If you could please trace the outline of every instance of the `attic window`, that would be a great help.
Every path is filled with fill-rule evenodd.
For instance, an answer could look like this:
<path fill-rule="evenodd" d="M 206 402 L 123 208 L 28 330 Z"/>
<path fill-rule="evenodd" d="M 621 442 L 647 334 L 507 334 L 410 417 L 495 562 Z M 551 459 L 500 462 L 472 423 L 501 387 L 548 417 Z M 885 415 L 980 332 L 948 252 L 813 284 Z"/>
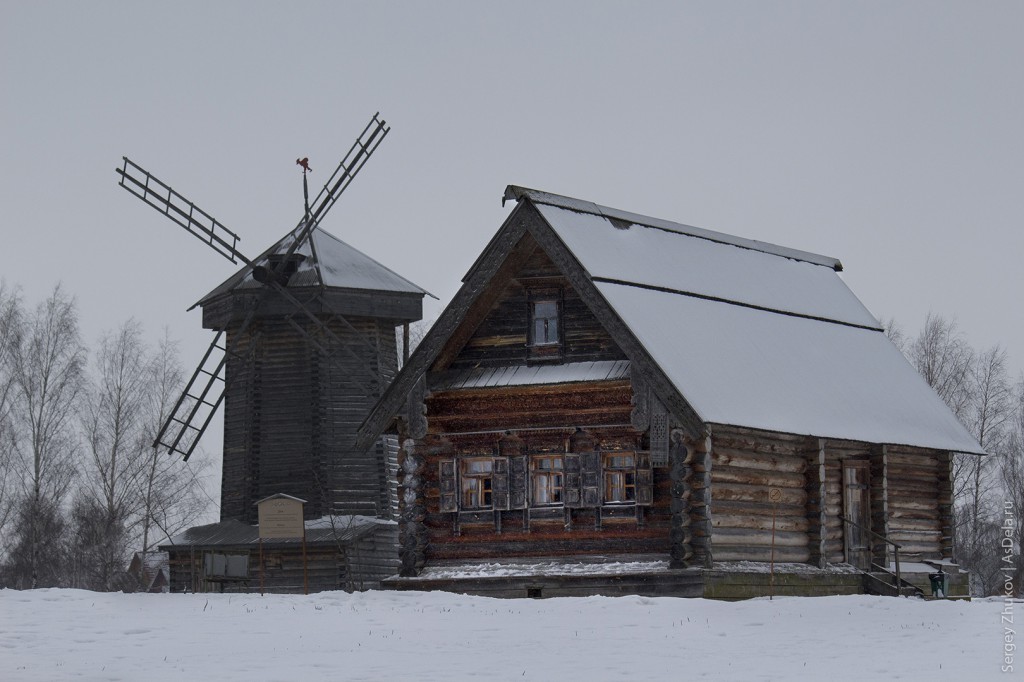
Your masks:
<path fill-rule="evenodd" d="M 562 325 L 561 321 L 562 305 L 561 289 L 545 289 L 529 290 L 528 343 L 531 358 L 558 358 L 561 353 Z"/>
<path fill-rule="evenodd" d="M 532 302 L 533 332 L 532 345 L 557 344 L 559 340 L 558 331 L 558 304 L 556 300 L 542 300 Z"/>

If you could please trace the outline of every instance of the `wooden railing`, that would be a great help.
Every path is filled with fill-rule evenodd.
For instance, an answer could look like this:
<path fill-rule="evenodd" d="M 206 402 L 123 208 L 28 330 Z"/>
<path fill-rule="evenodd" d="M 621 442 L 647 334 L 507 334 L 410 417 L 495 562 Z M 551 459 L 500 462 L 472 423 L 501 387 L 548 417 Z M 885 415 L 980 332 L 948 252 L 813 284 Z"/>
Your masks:
<path fill-rule="evenodd" d="M 894 548 L 894 556 L 896 583 L 897 594 L 900 594 L 903 583 L 901 575 L 899 552 L 901 545 L 878 533 L 840 515 L 839 518 L 843 523 L 853 526 L 865 532 L 870 536 L 880 540 Z"/>

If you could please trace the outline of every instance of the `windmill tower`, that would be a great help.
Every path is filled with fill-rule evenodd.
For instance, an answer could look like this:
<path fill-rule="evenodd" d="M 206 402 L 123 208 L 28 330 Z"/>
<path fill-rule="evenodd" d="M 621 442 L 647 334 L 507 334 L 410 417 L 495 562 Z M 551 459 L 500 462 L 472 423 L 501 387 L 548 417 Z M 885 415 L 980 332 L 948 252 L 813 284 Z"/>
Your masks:
<path fill-rule="evenodd" d="M 376 114 L 311 204 L 306 190 L 306 211 L 298 225 L 256 258 L 250 259 L 237 249 L 240 237 L 126 157 L 118 172 L 121 186 L 169 217 L 241 269 L 197 302 L 202 309 L 203 326 L 217 333 L 153 445 L 188 459 L 223 401 L 225 407 L 221 519 L 256 523 L 256 501 L 279 493 L 304 499 L 307 519 L 330 514 L 389 515 L 392 507 L 387 463 L 394 450 L 381 440 L 366 453 L 355 449 L 356 429 L 397 371 L 396 328 L 422 318 L 422 298 L 427 292 L 320 228 L 320 222 L 390 130 Z"/>

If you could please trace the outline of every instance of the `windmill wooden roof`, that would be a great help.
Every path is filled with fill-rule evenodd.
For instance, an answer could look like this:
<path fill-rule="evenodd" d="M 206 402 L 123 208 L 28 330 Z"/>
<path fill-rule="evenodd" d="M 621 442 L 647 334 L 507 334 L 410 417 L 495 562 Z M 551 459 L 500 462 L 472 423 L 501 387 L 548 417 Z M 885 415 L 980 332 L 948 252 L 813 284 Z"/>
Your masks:
<path fill-rule="evenodd" d="M 317 226 L 312 232 L 309 239 L 295 251 L 304 258 L 287 284 L 289 288 L 320 287 L 419 295 L 432 295 L 424 289 L 404 278 L 370 257 Z M 263 286 L 252 278 L 252 268 L 245 266 L 197 302 L 194 307 L 231 291 L 259 288 Z M 297 228 L 285 236 L 254 260 L 255 265 L 266 265 L 272 256 L 285 254 L 296 236 Z"/>
<path fill-rule="evenodd" d="M 413 383 L 428 370 L 444 371 L 435 363 L 489 283 L 521 239 L 528 233 L 562 271 L 636 368 L 652 380 L 652 386 L 679 421 L 695 432 L 712 423 L 796 434 L 983 454 L 981 447 L 884 334 L 883 328 L 836 274 L 843 266 L 835 259 L 626 212 L 575 199 L 510 185 L 504 197 L 519 203 L 464 279 L 464 285 L 364 423 L 362 438 L 373 438 L 398 411 Z"/>

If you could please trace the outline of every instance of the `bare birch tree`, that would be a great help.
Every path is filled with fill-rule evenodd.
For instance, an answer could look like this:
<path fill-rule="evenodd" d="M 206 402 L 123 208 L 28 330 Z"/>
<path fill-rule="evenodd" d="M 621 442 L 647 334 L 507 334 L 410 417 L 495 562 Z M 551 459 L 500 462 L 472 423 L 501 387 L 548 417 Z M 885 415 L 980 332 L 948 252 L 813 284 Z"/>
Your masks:
<path fill-rule="evenodd" d="M 0 539 L 13 513 L 15 496 L 13 474 L 14 468 L 14 433 L 11 415 L 14 380 L 11 360 L 14 346 L 20 336 L 21 312 L 20 292 L 15 288 L 8 288 L 5 281 L 0 280 Z M 5 559 L 5 553 L 0 549 L 0 563 Z M 0 542 L 0 547 L 5 547 L 6 543 Z"/>
<path fill-rule="evenodd" d="M 152 446 L 157 430 L 171 409 L 183 379 L 174 343 L 166 335 L 152 353 L 143 340 L 141 326 L 131 319 L 118 330 L 101 338 L 94 362 L 95 373 L 82 419 L 89 455 L 73 510 L 74 532 L 73 548 L 78 561 L 79 586 L 100 590 L 132 589 L 125 571 L 133 549 L 147 551 L 156 542 L 189 526 L 208 509 L 208 498 L 203 494 L 201 477 L 197 474 L 201 467 L 158 453 Z"/>
<path fill-rule="evenodd" d="M 907 355 L 918 371 L 962 422 L 971 397 L 969 382 L 973 357 L 973 351 L 954 321 L 950 321 L 929 312 L 924 327 L 907 349 Z"/>
<path fill-rule="evenodd" d="M 119 329 L 102 337 L 95 356 L 95 370 L 82 411 L 83 430 L 89 454 L 73 512 L 76 539 L 73 545 L 81 567 L 82 588 L 109 590 L 124 586 L 124 575 L 133 533 L 139 524 L 140 489 L 145 457 L 144 411 L 149 385 L 146 351 L 139 323 L 130 319 Z"/>
<path fill-rule="evenodd" d="M 160 452 L 152 446 L 159 429 L 173 408 L 184 379 L 176 344 L 166 332 L 147 365 L 146 377 L 149 388 L 146 399 L 143 418 L 143 455 L 139 481 L 140 546 L 141 551 L 150 551 L 155 544 L 191 526 L 209 511 L 211 502 L 203 487 L 208 466 L 199 450 L 187 462 Z"/>
<path fill-rule="evenodd" d="M 75 302 L 59 284 L 25 321 L 22 332 L 11 350 L 15 402 L 12 415 L 17 434 L 15 461 L 20 487 L 20 493 L 15 524 L 15 549 L 10 573 L 19 587 L 33 587 L 57 584 L 61 576 L 60 558 L 63 548 L 63 504 L 74 477 L 79 446 L 74 420 L 75 409 L 81 392 L 85 350 L 80 340 Z"/>

